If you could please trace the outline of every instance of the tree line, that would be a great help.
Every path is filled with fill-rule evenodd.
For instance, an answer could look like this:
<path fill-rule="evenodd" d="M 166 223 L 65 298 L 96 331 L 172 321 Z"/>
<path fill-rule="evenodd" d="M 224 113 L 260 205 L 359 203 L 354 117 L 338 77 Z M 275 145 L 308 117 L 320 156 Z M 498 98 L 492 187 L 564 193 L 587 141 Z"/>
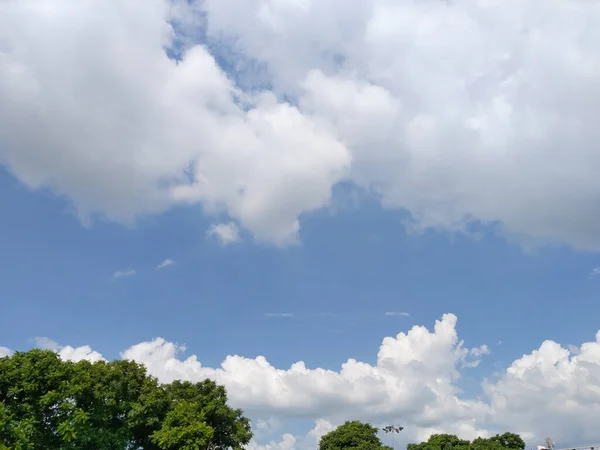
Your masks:
<path fill-rule="evenodd" d="M 123 450 L 238 450 L 245 449 L 252 437 L 250 420 L 243 415 L 243 411 L 228 406 L 226 389 L 209 379 L 199 382 L 177 381 L 162 383 L 148 374 L 144 366 L 133 361 L 119 360 L 111 362 L 64 361 L 53 351 L 35 349 L 0 358 L 0 450 L 46 450 L 50 449 Z M 387 450 L 392 447 L 382 445 L 376 426 L 356 421 L 349 421 L 322 437 L 319 443 L 319 450 Z M 407 445 L 407 450 L 524 450 L 525 444 L 518 435 L 506 433 L 486 439 L 478 438 L 471 442 L 446 434 L 433 435 L 427 442 Z"/>
<path fill-rule="evenodd" d="M 406 450 L 525 450 L 525 443 L 518 434 L 506 433 L 488 438 L 477 438 L 472 441 L 464 440 L 450 434 L 433 434 L 427 441 L 418 444 L 412 443 L 407 445 Z M 320 441 L 319 450 L 339 450 L 343 449 L 364 450 L 392 450 L 391 446 L 383 445 L 378 435 L 379 429 L 369 424 L 356 421 L 349 421 L 322 437 Z"/>

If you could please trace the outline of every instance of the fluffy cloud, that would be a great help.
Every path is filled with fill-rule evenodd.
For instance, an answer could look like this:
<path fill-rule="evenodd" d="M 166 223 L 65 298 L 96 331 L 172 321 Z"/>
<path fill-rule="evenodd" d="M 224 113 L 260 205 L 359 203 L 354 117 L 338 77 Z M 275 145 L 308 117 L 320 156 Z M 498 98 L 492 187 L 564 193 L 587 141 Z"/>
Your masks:
<path fill-rule="evenodd" d="M 291 434 L 287 433 L 282 436 L 281 441 L 271 441 L 270 443 L 263 445 L 259 445 L 254 441 L 248 446 L 249 450 L 292 450 L 296 448 L 296 438 Z"/>
<path fill-rule="evenodd" d="M 379 351 L 377 366 L 372 366 L 352 359 L 347 361 L 339 371 L 307 368 L 303 362 L 296 362 L 288 371 L 275 368 L 262 356 L 252 359 L 230 355 L 218 369 L 203 367 L 194 355 L 182 361 L 177 359 L 178 349 L 176 345 L 159 339 L 134 346 L 123 353 L 122 358 L 137 360 L 147 365 L 150 371 L 164 380 L 213 378 L 227 386 L 233 399 L 254 414 L 268 413 L 291 416 L 339 418 L 350 409 L 361 410 L 364 416 L 375 418 L 382 415 L 413 416 L 424 423 L 429 420 L 427 411 L 420 410 L 418 405 L 427 404 L 436 410 L 445 409 L 451 410 L 452 417 L 458 421 L 468 418 L 477 405 L 462 405 L 455 397 L 457 390 L 453 383 L 459 375 L 456 366 L 468 361 L 473 353 L 458 340 L 455 328 L 456 316 L 447 315 L 440 321 L 436 322 L 434 334 L 423 327 L 414 327 L 408 334 L 400 333 L 396 338 L 385 338 Z"/>
<path fill-rule="evenodd" d="M 486 345 L 467 349 L 456 333 L 456 316 L 447 314 L 435 324 L 433 331 L 417 325 L 405 333 L 383 339 L 375 366 L 350 359 L 338 370 L 308 369 L 303 362 L 297 362 L 288 369 L 275 368 L 262 356 L 252 359 L 236 356 L 228 356 L 218 368 L 204 367 L 196 357 L 181 358 L 179 346 L 161 339 L 140 343 L 123 352 L 122 357 L 145 363 L 150 371 L 164 381 L 176 379 L 198 380 L 209 377 L 227 386 L 232 401 L 256 417 L 276 416 L 281 419 L 302 417 L 316 419 L 321 431 L 313 431 L 305 436 L 283 436 L 281 440 L 271 442 L 260 449 L 293 448 L 314 448 L 315 434 L 319 436 L 347 418 L 360 418 L 378 424 L 397 422 L 407 426 L 400 439 L 420 440 L 435 432 L 453 432 L 469 438 L 505 430 L 520 431 L 533 445 L 552 432 L 554 438 L 566 444 L 591 442 L 600 439 L 600 435 L 594 422 L 600 403 L 600 332 L 594 342 L 583 344 L 575 356 L 555 342 L 544 342 L 540 348 L 517 360 L 494 380 L 484 380 L 482 384 L 485 396 L 465 398 L 456 384 L 462 372 L 473 366 L 490 351 Z"/>
<path fill-rule="evenodd" d="M 0 347 L 0 358 L 2 357 L 9 356 L 13 353 L 12 352 L 9 348 L 1 346 Z"/>
<path fill-rule="evenodd" d="M 267 438 L 264 444 L 254 443 L 252 448 L 258 450 L 313 449 L 321 436 L 346 419 L 364 419 L 379 425 L 399 423 L 406 427 L 399 437 L 402 442 L 425 440 L 431 433 L 444 432 L 456 433 L 467 438 L 508 430 L 520 433 L 533 445 L 541 443 L 548 433 L 562 446 L 596 443 L 600 438 L 596 417 L 600 414 L 600 331 L 594 339 L 571 351 L 552 341 L 543 342 L 540 347 L 516 360 L 505 370 L 482 382 L 482 395 L 466 397 L 456 385 L 461 373 L 489 351 L 486 346 L 467 349 L 457 335 L 455 315 L 447 314 L 431 330 L 416 325 L 407 332 L 383 339 L 374 365 L 350 359 L 338 370 L 308 369 L 301 360 L 287 369 L 274 368 L 262 355 L 254 359 L 229 355 L 218 368 L 204 367 L 196 356 L 182 357 L 185 348 L 159 338 L 133 346 L 122 353 L 121 357 L 144 363 L 150 372 L 165 382 L 180 379 L 196 381 L 209 377 L 227 386 L 231 403 L 243 408 L 254 418 L 268 418 L 254 421 L 258 438 L 269 436 L 298 418 L 314 420 L 314 428 L 305 435 L 284 434 L 278 439 Z M 78 360 L 82 359 L 99 360 L 102 356 L 88 347 L 63 347 L 48 339 L 39 339 L 38 345 L 56 350 L 64 359 Z"/>
<path fill-rule="evenodd" d="M 46 350 L 51 350 L 59 354 L 61 359 L 76 362 L 83 360 L 87 360 L 93 362 L 104 360 L 101 354 L 91 349 L 91 346 L 81 346 L 76 348 L 69 346 L 63 346 L 49 338 L 45 337 L 38 337 L 35 339 L 36 347 Z"/>
<path fill-rule="evenodd" d="M 492 419 L 495 423 L 506 425 L 521 423 L 527 425 L 531 431 L 545 429 L 557 436 L 571 437 L 572 442 L 597 442 L 600 438 L 595 419 L 600 413 L 600 331 L 593 342 L 588 342 L 571 351 L 552 341 L 546 341 L 536 350 L 515 361 L 497 382 L 484 382 L 484 391 L 490 399 Z"/>
<path fill-rule="evenodd" d="M 455 432 L 467 437 L 508 429 L 518 431 L 533 443 L 541 441 L 550 431 L 560 443 L 592 443 L 600 438 L 594 421 L 600 404 L 600 332 L 594 342 L 583 343 L 574 356 L 568 350 L 551 341 L 544 342 L 539 348 L 517 360 L 493 382 L 488 380 L 483 383 L 485 398 L 463 399 L 456 385 L 460 367 L 469 366 L 468 356 L 475 358 L 490 352 L 486 346 L 466 350 L 456 335 L 456 317 L 446 314 L 435 326 L 433 333 L 422 327 L 414 327 L 407 333 L 383 340 L 375 366 L 350 360 L 337 372 L 319 369 L 308 370 L 301 361 L 287 370 L 275 369 L 264 358 L 248 359 L 236 356 L 228 357 L 219 369 L 203 368 L 194 356 L 183 360 L 178 358 L 176 345 L 159 340 L 132 347 L 122 355 L 149 365 L 151 371 L 168 380 L 175 378 L 199 379 L 208 376 L 226 384 L 231 393 L 232 400 L 256 414 L 268 412 L 286 416 L 302 415 L 320 419 L 321 435 L 349 414 L 378 423 L 399 420 L 408 426 L 402 439 L 424 439 L 433 432 Z M 308 443 L 315 441 L 310 435 L 294 438 L 298 448 L 315 448 Z M 270 443 L 265 448 L 288 448 L 292 441 L 285 435 L 280 441 Z"/>
<path fill-rule="evenodd" d="M 233 222 L 228 223 L 214 224 L 209 229 L 207 233 L 208 236 L 215 237 L 221 244 L 225 245 L 240 241 L 240 237 L 239 230 L 238 226 Z"/>
<path fill-rule="evenodd" d="M 10 1 L 0 3 L 0 158 L 16 176 L 32 188 L 48 186 L 72 199 L 79 215 L 86 220 L 98 214 L 127 223 L 139 215 L 159 212 L 178 202 L 201 202 L 208 212 L 225 212 L 237 219 L 258 238 L 282 244 L 294 240 L 299 227 L 298 215 L 328 203 L 332 184 L 346 174 L 350 161 L 349 151 L 322 126 L 289 104 L 280 102 L 269 92 L 248 95 L 242 92 L 228 79 L 204 46 L 189 47 L 180 62 L 168 58 L 164 49 L 173 43 L 174 31 L 167 21 L 174 18 L 173 2 L 163 0 L 112 2 L 50 0 L 41 4 Z"/>
<path fill-rule="evenodd" d="M 596 80 L 600 72 L 599 3 L 550 1 L 541 5 L 533 0 L 513 0 L 497 3 L 472 0 L 457 2 L 392 2 L 388 0 L 357 0 L 350 5 L 339 0 L 278 2 L 225 0 L 206 0 L 200 4 L 206 12 L 209 34 L 223 43 L 234 42 L 238 52 L 267 64 L 276 91 L 295 95 L 305 112 L 327 124 L 352 152 L 351 179 L 377 192 L 386 206 L 409 209 L 417 226 L 461 230 L 473 219 L 500 224 L 507 233 L 542 240 L 564 241 L 581 248 L 600 249 L 600 236 L 595 225 L 599 217 L 600 183 L 595 175 L 600 165 L 595 143 L 600 135 L 593 119 L 600 111 L 600 88 Z"/>
<path fill-rule="evenodd" d="M 201 1 L 159 0 L 113 2 L 50 0 L 40 2 L 0 1 L 0 162 L 32 189 L 47 187 L 70 198 L 78 215 L 86 221 L 98 215 L 126 223 L 183 202 L 199 203 L 208 214 L 228 215 L 258 239 L 284 245 L 296 242 L 301 214 L 329 205 L 332 185 L 347 178 L 376 194 L 386 207 L 407 209 L 412 215 L 412 227 L 463 230 L 474 220 L 496 224 L 508 234 L 532 242 L 559 241 L 584 249 L 599 250 L 600 155 L 594 147 L 600 136 L 595 120 L 600 113 L 600 5 L 596 2 L 509 0 L 499 3 L 471 0 L 456 2 L 393 2 L 389 0 L 300 0 L 205 0 Z M 184 46 L 180 62 L 169 58 L 165 52 L 176 44 Z M 212 54 L 193 37 L 202 36 L 218 54 Z M 217 62 L 232 70 L 226 75 Z"/>

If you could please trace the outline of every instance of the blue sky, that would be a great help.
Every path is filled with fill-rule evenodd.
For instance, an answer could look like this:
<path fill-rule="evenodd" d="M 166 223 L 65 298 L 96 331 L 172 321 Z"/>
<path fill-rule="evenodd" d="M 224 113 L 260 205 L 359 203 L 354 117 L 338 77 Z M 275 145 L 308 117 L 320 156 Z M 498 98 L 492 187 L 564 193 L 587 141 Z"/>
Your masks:
<path fill-rule="evenodd" d="M 133 228 L 101 221 L 85 227 L 69 211 L 69 203 L 47 191 L 31 192 L 4 169 L 0 182 L 3 213 L 1 246 L 3 250 L 1 295 L 9 306 L 0 319 L 3 345 L 26 350 L 35 336 L 46 336 L 71 345 L 90 345 L 112 359 L 132 344 L 159 336 L 188 346 L 210 365 L 218 365 L 227 354 L 265 355 L 278 367 L 286 367 L 300 359 L 312 367 L 336 368 L 351 356 L 371 363 L 382 338 L 408 329 L 414 324 L 430 324 L 448 311 L 458 315 L 461 335 L 469 345 L 488 344 L 493 350 L 485 365 L 496 361 L 506 364 L 545 339 L 574 344 L 587 340 L 596 332 L 598 282 L 587 277 L 597 260 L 595 254 L 577 253 L 563 246 L 528 252 L 498 236 L 493 228 L 481 226 L 482 238 L 431 231 L 420 234 L 406 234 L 402 212 L 386 211 L 367 197 L 350 204 L 339 194 L 340 209 L 313 213 L 304 218 L 300 245 L 285 249 L 254 243 L 251 238 L 225 247 L 205 234 L 210 223 L 197 208 L 180 207 L 159 216 L 147 218 Z M 114 279 L 115 272 L 135 269 L 135 276 Z M 176 263 L 161 270 L 156 268 L 166 258 Z M 410 317 L 384 315 L 388 312 L 407 312 Z M 268 317 L 288 313 L 295 317 Z"/>
<path fill-rule="evenodd" d="M 40 335 L 74 347 L 88 345 L 110 360 L 132 345 L 158 337 L 184 345 L 207 366 L 218 367 L 227 355 L 266 356 L 273 366 L 284 369 L 301 359 L 310 368 L 337 369 L 351 357 L 374 365 L 382 338 L 406 331 L 416 324 L 430 325 L 448 311 L 458 315 L 460 336 L 469 347 L 487 343 L 491 350 L 478 367 L 467 371 L 458 383 L 465 397 L 481 395 L 480 382 L 548 339 L 567 344 L 589 341 L 598 327 L 598 280 L 587 277 L 597 258 L 594 254 L 575 252 L 563 246 L 529 252 L 499 236 L 495 228 L 480 226 L 478 238 L 433 231 L 408 235 L 403 226 L 406 213 L 385 210 L 369 197 L 351 203 L 345 202 L 344 185 L 337 194 L 339 209 L 311 214 L 304 218 L 300 245 L 284 249 L 254 243 L 251 238 L 226 246 L 206 234 L 210 221 L 195 207 L 179 207 L 157 217 L 146 218 L 133 228 L 102 221 L 84 227 L 70 212 L 69 202 L 46 191 L 31 192 L 4 169 L 0 178 L 3 217 L 0 236 L 4 256 L 0 268 L 3 277 L 0 292 L 6 306 L 0 320 L 2 345 L 21 351 L 33 346 Z M 302 434 L 311 430 L 310 422 L 298 419 L 284 424 L 285 431 Z M 259 431 L 261 439 L 276 439 L 282 424 L 273 430 Z M 135 270 L 135 275 L 114 279 L 115 272 Z M 160 270 L 156 267 L 167 258 L 175 263 Z M 409 313 L 391 317 L 385 312 Z"/>
<path fill-rule="evenodd" d="M 599 130 L 596 119 L 600 114 L 600 4 L 552 2 L 542 7 L 534 0 L 436 2 L 249 0 L 137 0 L 122 2 L 48 0 L 43 4 L 8 0 L 0 3 L 0 299 L 0 354 L 41 346 L 54 349 L 65 359 L 129 358 L 144 364 L 160 380 L 213 378 L 227 387 L 232 404 L 249 411 L 258 434 L 250 450 L 314 450 L 321 435 L 349 417 L 380 424 L 406 423 L 401 442 L 424 440 L 434 432 L 448 432 L 471 438 L 509 430 L 521 433 L 533 446 L 550 433 L 566 447 L 600 440 L 595 418 L 600 412 L 600 305 L 600 231 Z"/>

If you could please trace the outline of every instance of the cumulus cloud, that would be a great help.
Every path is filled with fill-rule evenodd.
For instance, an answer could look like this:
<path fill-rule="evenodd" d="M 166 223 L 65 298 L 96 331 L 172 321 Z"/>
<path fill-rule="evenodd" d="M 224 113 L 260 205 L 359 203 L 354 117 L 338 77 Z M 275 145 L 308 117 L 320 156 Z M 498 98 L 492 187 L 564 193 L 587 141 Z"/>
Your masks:
<path fill-rule="evenodd" d="M 299 227 L 298 215 L 328 203 L 332 184 L 346 175 L 350 160 L 349 152 L 328 130 L 290 104 L 279 102 L 271 92 L 248 94 L 240 91 L 218 66 L 214 58 L 202 44 L 187 48 L 179 62 L 168 58 L 165 49 L 173 45 L 174 30 L 169 24 L 187 3 L 163 0 L 112 2 L 50 0 L 39 5 L 10 0 L 0 4 L 0 158 L 18 178 L 32 188 L 49 187 L 73 199 L 78 215 L 87 220 L 98 215 L 129 224 L 139 215 L 157 213 L 176 203 L 202 203 L 208 213 L 225 211 L 261 239 L 282 244 L 294 240 Z M 88 49 L 97 42 L 103 43 L 91 53 Z"/>
<path fill-rule="evenodd" d="M 124 270 L 116 271 L 113 275 L 113 279 L 128 278 L 135 276 L 137 273 L 137 271 L 133 269 L 126 269 Z"/>
<path fill-rule="evenodd" d="M 574 442 L 596 442 L 600 437 L 596 428 L 594 419 L 600 412 L 600 331 L 594 341 L 585 343 L 573 352 L 553 341 L 546 341 L 536 350 L 513 362 L 500 379 L 495 382 L 488 381 L 484 383 L 484 390 L 490 401 L 493 421 L 501 425 L 515 424 L 524 420 L 530 430 L 550 430 L 555 436 L 568 437 Z M 529 415 L 525 411 L 526 405 L 542 413 Z"/>
<path fill-rule="evenodd" d="M 12 355 L 13 352 L 9 348 L 1 346 L 0 347 L 0 358 Z"/>
<path fill-rule="evenodd" d="M 226 35 L 246 55 L 268 64 L 275 89 L 284 93 L 295 92 L 303 110 L 329 125 L 349 148 L 353 158 L 351 179 L 377 192 L 386 206 L 409 209 L 417 226 L 462 230 L 471 219 L 500 224 L 506 232 L 536 239 L 566 241 L 578 247 L 599 249 L 600 241 L 595 223 L 599 215 L 600 184 L 594 175 L 600 163 L 594 144 L 599 135 L 592 118 L 599 112 L 600 90 L 595 80 L 600 70 L 598 51 L 598 24 L 588 19 L 600 11 L 599 4 L 586 2 L 570 3 L 513 0 L 496 4 L 472 0 L 460 2 L 392 2 L 385 0 L 360 0 L 349 5 L 338 0 L 315 2 L 279 2 L 268 7 L 263 1 L 209 0 L 201 3 L 208 15 L 209 32 L 216 36 Z"/>
<path fill-rule="evenodd" d="M 229 216 L 258 239 L 284 245 L 296 242 L 301 214 L 330 205 L 332 185 L 348 179 L 375 194 L 385 206 L 411 212 L 411 229 L 465 230 L 473 220 L 494 224 L 508 235 L 529 242 L 564 242 L 581 249 L 600 250 L 600 179 L 600 154 L 595 150 L 600 134 L 595 119 L 600 113 L 600 4 L 596 2 L 509 0 L 498 3 L 469 0 L 458 2 L 392 2 L 388 0 L 323 1 L 208 0 L 192 2 L 160 0 L 113 2 L 50 0 L 39 2 L 0 1 L 0 162 L 31 189 L 47 187 L 71 199 L 78 216 L 89 221 L 98 215 L 127 224 L 180 203 L 198 203 L 207 214 Z M 184 46 L 179 62 L 169 58 L 166 52 L 176 42 Z M 192 39 L 201 34 L 218 54 Z M 228 74 L 218 66 L 216 57 L 234 70 Z"/>
<path fill-rule="evenodd" d="M 254 441 L 248 446 L 249 450 L 292 450 L 296 448 L 296 438 L 291 434 L 287 433 L 282 436 L 282 439 L 279 441 L 272 441 L 269 443 L 262 445 L 258 444 Z"/>
<path fill-rule="evenodd" d="M 225 245 L 240 241 L 240 234 L 238 226 L 233 222 L 225 223 L 213 224 L 207 232 L 207 236 L 215 237 L 221 244 Z"/>
<path fill-rule="evenodd" d="M 145 364 L 149 372 L 165 383 L 177 379 L 196 381 L 209 377 L 226 386 L 232 405 L 244 408 L 253 418 L 259 441 L 252 444 L 254 450 L 314 449 L 320 437 L 347 419 L 367 420 L 379 426 L 398 422 L 406 427 L 399 437 L 401 443 L 424 440 L 432 433 L 448 432 L 470 438 L 508 430 L 519 433 L 532 445 L 540 444 L 548 433 L 564 447 L 589 444 L 600 440 L 596 419 L 600 411 L 600 330 L 593 340 L 570 350 L 553 341 L 545 341 L 536 349 L 511 363 L 508 368 L 481 382 L 482 394 L 465 395 L 457 386 L 462 372 L 489 353 L 487 345 L 466 348 L 456 331 L 457 317 L 446 313 L 430 330 L 420 325 L 383 340 L 374 365 L 350 359 L 338 369 L 308 368 L 301 360 L 288 368 L 275 368 L 263 355 L 253 359 L 235 355 L 228 356 L 218 368 L 204 367 L 196 356 L 183 357 L 184 347 L 160 338 L 137 344 L 122 352 L 121 357 Z M 44 338 L 40 343 L 53 348 L 65 359 L 98 361 L 102 356 L 87 346 L 77 348 L 62 346 Z M 280 438 L 267 437 L 298 418 L 314 420 L 314 427 L 304 435 L 282 434 Z"/>
<path fill-rule="evenodd" d="M 91 347 L 87 345 L 78 347 L 64 346 L 47 337 L 36 337 L 35 340 L 36 347 L 45 350 L 51 350 L 57 353 L 61 359 L 76 362 L 83 360 L 87 360 L 93 362 L 104 360 L 101 354 L 91 349 Z"/>
<path fill-rule="evenodd" d="M 169 259 L 166 259 L 157 266 L 156 268 L 160 270 L 173 265 L 176 263 L 173 260 L 168 258 Z"/>
<path fill-rule="evenodd" d="M 433 333 L 422 327 L 414 327 L 409 332 L 383 339 L 375 367 L 350 358 L 338 371 L 307 368 L 303 362 L 297 362 L 288 370 L 276 369 L 262 356 L 252 359 L 229 355 L 218 369 L 203 367 L 194 355 L 182 361 L 177 358 L 179 351 L 176 345 L 159 339 L 134 346 L 124 352 L 122 357 L 145 363 L 150 371 L 164 380 L 214 378 L 227 386 L 233 398 L 245 408 L 257 414 L 267 412 L 278 415 L 332 418 L 347 414 L 349 408 L 369 417 L 384 415 L 415 415 L 413 422 L 427 421 L 427 413 L 419 405 L 428 404 L 433 408 L 448 408 L 457 422 L 470 416 L 479 406 L 468 407 L 455 400 L 457 390 L 453 383 L 460 376 L 456 365 L 472 359 L 472 353 L 458 339 L 455 328 L 456 317 L 449 314 L 435 324 Z"/>

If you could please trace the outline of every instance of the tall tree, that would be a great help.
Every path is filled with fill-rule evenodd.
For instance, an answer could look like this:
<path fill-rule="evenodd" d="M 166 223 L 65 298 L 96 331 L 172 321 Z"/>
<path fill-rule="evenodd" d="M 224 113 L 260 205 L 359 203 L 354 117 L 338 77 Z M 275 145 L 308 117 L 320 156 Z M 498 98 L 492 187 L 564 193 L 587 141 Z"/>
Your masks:
<path fill-rule="evenodd" d="M 181 382 L 162 384 L 147 374 L 144 366 L 131 361 L 97 362 L 92 364 L 86 361 L 76 363 L 63 361 L 52 351 L 33 350 L 0 359 L 0 450 L 7 448 L 15 450 L 67 449 L 82 448 L 92 450 L 157 449 L 208 450 L 243 449 L 252 437 L 249 420 L 243 416 L 242 411 L 228 406 L 225 388 L 209 380 L 197 383 Z"/>

